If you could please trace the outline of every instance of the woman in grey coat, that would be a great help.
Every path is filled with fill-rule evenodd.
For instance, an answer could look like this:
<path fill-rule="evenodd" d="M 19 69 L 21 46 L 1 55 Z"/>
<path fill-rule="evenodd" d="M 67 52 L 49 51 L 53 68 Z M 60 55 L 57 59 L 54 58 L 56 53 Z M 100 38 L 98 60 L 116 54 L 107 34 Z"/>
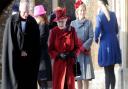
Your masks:
<path fill-rule="evenodd" d="M 78 89 L 88 89 L 89 80 L 93 79 L 94 77 L 94 71 L 92 63 L 91 54 L 90 55 L 91 50 L 91 46 L 93 41 L 94 34 L 93 33 L 93 29 L 91 21 L 86 19 L 85 16 L 86 10 L 86 6 L 82 1 L 78 0 L 75 4 L 76 14 L 76 20 L 75 20 L 71 22 L 71 27 L 72 25 L 75 29 L 77 33 L 77 35 L 80 41 L 81 45 L 81 50 L 80 54 L 77 59 L 79 61 L 81 70 L 81 76 L 77 77 L 76 76 L 76 80 L 78 81 Z"/>

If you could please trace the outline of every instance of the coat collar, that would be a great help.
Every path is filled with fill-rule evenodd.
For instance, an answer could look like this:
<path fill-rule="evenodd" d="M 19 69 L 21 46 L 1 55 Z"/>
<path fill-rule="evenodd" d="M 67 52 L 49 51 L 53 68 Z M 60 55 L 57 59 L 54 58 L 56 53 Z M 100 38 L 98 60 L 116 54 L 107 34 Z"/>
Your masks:
<path fill-rule="evenodd" d="M 87 21 L 86 19 L 80 20 L 77 19 L 76 21 L 77 23 L 77 27 L 79 28 L 84 25 Z"/>
<path fill-rule="evenodd" d="M 12 22 L 16 22 L 20 21 L 20 14 L 18 13 L 14 15 L 12 15 Z"/>
<path fill-rule="evenodd" d="M 12 16 L 12 22 L 17 22 L 21 21 L 20 13 L 18 13 Z M 28 15 L 27 19 L 27 21 L 29 17 Z"/>

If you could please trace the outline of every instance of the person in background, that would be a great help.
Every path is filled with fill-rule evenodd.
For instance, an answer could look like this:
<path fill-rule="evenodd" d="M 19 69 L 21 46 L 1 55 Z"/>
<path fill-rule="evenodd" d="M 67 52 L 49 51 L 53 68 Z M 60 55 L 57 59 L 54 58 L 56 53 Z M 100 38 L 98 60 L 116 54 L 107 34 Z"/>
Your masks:
<path fill-rule="evenodd" d="M 12 7 L 12 15 L 17 14 L 19 11 L 19 5 L 18 4 L 14 4 Z"/>
<path fill-rule="evenodd" d="M 55 12 L 53 10 L 48 17 L 49 23 L 49 29 L 51 29 L 55 27 L 56 25 L 57 27 L 57 23 L 53 21 L 55 20 L 54 19 L 56 18 Z"/>
<path fill-rule="evenodd" d="M 50 34 L 49 41 L 49 46 L 48 48 L 50 57 L 54 60 L 53 69 L 53 89 L 75 89 L 75 85 L 74 72 L 74 66 L 76 57 L 79 53 L 79 46 L 80 48 L 78 41 L 76 33 L 74 28 L 72 27 L 67 26 L 69 27 L 67 27 L 66 23 L 68 19 L 68 17 L 66 15 L 66 8 L 62 8 L 60 7 L 55 10 L 56 18 L 53 20 L 57 22 L 57 26 L 52 29 Z"/>
<path fill-rule="evenodd" d="M 93 40 L 94 35 L 93 30 L 92 22 L 85 17 L 86 15 L 86 5 L 80 0 L 79 0 L 74 4 L 76 16 L 76 20 L 75 20 L 71 22 L 71 26 L 73 26 L 75 28 L 77 35 L 79 39 L 79 41 L 81 45 L 80 49 L 80 53 L 77 58 L 77 59 L 80 64 L 81 74 L 78 78 L 77 76 L 76 78 L 78 85 L 78 89 L 88 89 L 89 87 L 89 81 L 93 79 L 94 79 L 94 71 L 92 62 L 91 53 L 91 47 Z"/>
<path fill-rule="evenodd" d="M 107 6 L 108 6 L 108 1 L 106 0 L 98 0 L 99 11 L 97 17 L 96 15 L 96 20 L 95 37 L 95 42 L 98 43 L 99 43 L 98 59 L 98 63 L 100 67 L 104 67 L 105 77 L 105 89 L 115 89 L 115 82 L 116 82 L 114 70 L 115 64 L 121 64 L 121 53 L 119 45 L 119 42 L 117 36 L 119 31 L 118 28 L 117 19 L 115 13 L 109 10 Z"/>
<path fill-rule="evenodd" d="M 6 23 L 3 40 L 2 59 L 2 88 L 0 89 L 37 89 L 37 77 L 39 66 L 40 48 L 40 35 L 38 26 L 34 18 L 32 17 L 28 14 L 29 2 L 25 0 L 21 0 L 19 6 L 19 13 L 15 14 L 16 15 L 11 15 L 8 19 Z"/>
<path fill-rule="evenodd" d="M 51 68 L 51 62 L 50 57 L 48 53 L 48 44 L 47 44 L 49 33 L 48 21 L 47 19 L 46 12 L 43 5 L 38 5 L 34 7 L 34 16 L 39 26 L 40 33 L 40 37 L 41 51 L 40 63 L 38 77 L 38 82 L 41 89 L 48 89 L 48 81 L 49 81 L 53 80 L 51 79 L 52 75 Z"/>

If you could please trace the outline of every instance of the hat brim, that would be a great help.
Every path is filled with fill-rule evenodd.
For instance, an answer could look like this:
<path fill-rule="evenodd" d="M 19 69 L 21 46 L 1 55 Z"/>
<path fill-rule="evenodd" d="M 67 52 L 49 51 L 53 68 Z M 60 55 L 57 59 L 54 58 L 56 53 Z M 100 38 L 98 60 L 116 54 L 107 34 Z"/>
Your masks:
<path fill-rule="evenodd" d="M 46 14 L 46 11 L 44 11 L 44 12 L 36 14 L 34 14 L 34 17 L 40 16 L 41 15 Z"/>
<path fill-rule="evenodd" d="M 62 19 L 65 19 L 69 17 L 66 16 L 64 17 L 56 18 L 52 21 L 55 22 L 56 22 Z"/>

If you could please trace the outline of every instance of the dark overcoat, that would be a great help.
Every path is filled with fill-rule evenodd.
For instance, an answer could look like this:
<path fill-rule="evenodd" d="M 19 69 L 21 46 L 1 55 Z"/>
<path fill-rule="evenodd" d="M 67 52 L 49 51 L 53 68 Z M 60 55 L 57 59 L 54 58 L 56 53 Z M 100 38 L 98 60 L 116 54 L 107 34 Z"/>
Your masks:
<path fill-rule="evenodd" d="M 8 20 L 7 21 L 5 28 L 3 40 L 2 60 L 2 89 L 37 89 L 36 85 L 37 81 L 37 75 L 38 71 L 39 63 L 40 42 L 39 29 L 37 24 L 33 17 L 29 16 L 27 18 L 26 23 L 25 32 L 22 32 L 21 27 L 20 15 L 19 14 L 15 14 L 17 15 L 10 16 Z M 27 56 L 26 57 L 22 57 L 21 55 L 21 51 L 23 51 L 27 52 Z"/>
<path fill-rule="evenodd" d="M 40 35 L 40 39 L 41 49 L 40 47 L 41 51 L 40 62 L 39 69 L 38 80 L 44 80 L 51 81 L 52 77 L 52 73 L 50 72 L 52 71 L 51 68 L 52 70 L 51 66 L 51 62 L 50 57 L 48 53 L 48 44 L 47 40 L 48 42 L 49 32 L 49 26 L 46 24 L 39 24 Z"/>

